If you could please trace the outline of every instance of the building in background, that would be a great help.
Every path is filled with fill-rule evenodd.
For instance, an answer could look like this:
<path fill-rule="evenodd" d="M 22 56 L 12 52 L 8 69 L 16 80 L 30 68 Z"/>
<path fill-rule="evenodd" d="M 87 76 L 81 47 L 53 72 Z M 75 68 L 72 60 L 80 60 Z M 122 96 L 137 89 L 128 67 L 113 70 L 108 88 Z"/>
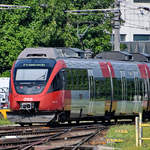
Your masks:
<path fill-rule="evenodd" d="M 128 50 L 134 52 L 143 52 L 150 53 L 150 0 L 120 0 L 120 3 L 121 17 L 124 21 L 125 22 L 121 24 L 120 31 L 120 39 L 121 43 L 123 43 L 127 44 Z"/>
<path fill-rule="evenodd" d="M 9 106 L 8 101 L 8 97 L 9 83 L 10 78 L 2 77 L 0 79 L 0 108 L 8 108 L 8 104 Z"/>

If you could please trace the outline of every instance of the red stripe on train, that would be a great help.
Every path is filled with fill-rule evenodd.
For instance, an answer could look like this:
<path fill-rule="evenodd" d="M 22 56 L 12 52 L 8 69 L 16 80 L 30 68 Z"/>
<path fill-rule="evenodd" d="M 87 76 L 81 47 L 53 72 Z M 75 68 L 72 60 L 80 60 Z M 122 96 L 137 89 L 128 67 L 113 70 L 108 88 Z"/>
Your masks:
<path fill-rule="evenodd" d="M 111 63 L 109 62 L 105 63 L 107 62 L 101 62 L 99 63 L 102 71 L 103 76 L 106 78 L 110 77 L 112 74 L 113 79 L 115 76 L 114 70 Z M 110 75 L 109 69 L 110 67 L 111 74 Z M 108 67 L 109 65 L 109 68 Z"/>
<path fill-rule="evenodd" d="M 111 71 L 112 77 L 113 78 L 115 78 L 115 75 L 114 70 L 111 63 L 109 62 L 106 63 L 109 65 Z"/>
<path fill-rule="evenodd" d="M 148 77 L 150 78 L 150 70 L 147 64 L 145 64 L 145 69 L 146 67 Z"/>

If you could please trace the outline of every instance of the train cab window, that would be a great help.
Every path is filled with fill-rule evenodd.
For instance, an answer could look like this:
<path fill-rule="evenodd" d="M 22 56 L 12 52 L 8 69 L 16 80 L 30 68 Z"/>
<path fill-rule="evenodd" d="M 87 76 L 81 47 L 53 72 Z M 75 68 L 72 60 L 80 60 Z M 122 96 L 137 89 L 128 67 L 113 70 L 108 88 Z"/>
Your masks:
<path fill-rule="evenodd" d="M 51 92 L 61 90 L 63 89 L 63 75 L 62 71 L 59 71 L 54 78 L 48 91 L 48 93 Z"/>

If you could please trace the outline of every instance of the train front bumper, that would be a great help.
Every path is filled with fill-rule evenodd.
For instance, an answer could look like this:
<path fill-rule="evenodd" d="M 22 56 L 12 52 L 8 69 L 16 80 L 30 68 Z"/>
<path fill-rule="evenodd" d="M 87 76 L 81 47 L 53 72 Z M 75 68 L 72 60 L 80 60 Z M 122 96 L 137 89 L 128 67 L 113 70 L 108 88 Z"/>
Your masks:
<path fill-rule="evenodd" d="M 19 123 L 47 123 L 54 119 L 55 118 L 55 114 L 54 113 L 52 114 L 44 112 L 43 113 L 39 113 L 35 115 L 25 114 L 21 114 L 17 112 L 7 112 L 7 119 L 12 122 Z"/>

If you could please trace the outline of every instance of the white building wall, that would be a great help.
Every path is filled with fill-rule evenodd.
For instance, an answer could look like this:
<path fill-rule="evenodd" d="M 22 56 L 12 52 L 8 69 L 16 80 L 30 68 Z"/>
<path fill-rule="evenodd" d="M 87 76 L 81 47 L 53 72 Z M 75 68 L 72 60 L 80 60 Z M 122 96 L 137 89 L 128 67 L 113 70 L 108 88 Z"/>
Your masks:
<path fill-rule="evenodd" d="M 2 104 L 8 103 L 8 96 L 9 82 L 10 78 L 5 77 L 1 77 L 0 80 L 0 108 L 2 108 Z"/>
<path fill-rule="evenodd" d="M 150 3 L 135 3 L 134 0 L 121 0 L 120 5 L 121 13 L 121 17 L 125 22 L 122 26 L 121 24 L 120 33 L 121 34 L 126 34 L 125 41 L 133 41 L 133 38 L 134 34 L 150 35 L 150 11 L 147 11 L 139 7 L 145 7 L 150 8 Z"/>

